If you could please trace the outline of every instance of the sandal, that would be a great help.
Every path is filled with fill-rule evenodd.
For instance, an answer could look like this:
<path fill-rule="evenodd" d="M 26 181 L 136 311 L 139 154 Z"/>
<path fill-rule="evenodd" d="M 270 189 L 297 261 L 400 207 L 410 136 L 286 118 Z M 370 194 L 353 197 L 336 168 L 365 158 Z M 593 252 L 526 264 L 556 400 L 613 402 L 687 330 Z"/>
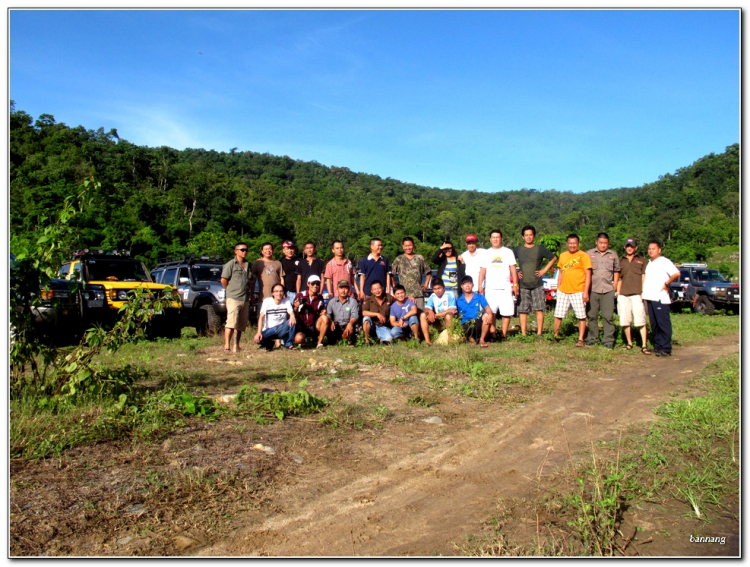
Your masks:
<path fill-rule="evenodd" d="M 645 355 L 651 355 L 652 353 L 652 351 L 647 348 L 645 346 L 641 348 L 641 352 Z"/>
<path fill-rule="evenodd" d="M 633 347 L 633 345 L 631 344 L 628 344 L 624 345 L 620 348 L 627 350 L 631 350 Z"/>
<path fill-rule="evenodd" d="M 231 353 L 231 349 L 229 348 L 224 348 L 224 353 Z"/>
<path fill-rule="evenodd" d="M 584 347 L 585 345 L 584 341 L 579 339 L 576 343 L 575 346 L 578 347 Z"/>
<path fill-rule="evenodd" d="M 488 348 L 488 346 L 489 346 L 487 342 L 480 342 L 480 347 L 483 348 Z"/>

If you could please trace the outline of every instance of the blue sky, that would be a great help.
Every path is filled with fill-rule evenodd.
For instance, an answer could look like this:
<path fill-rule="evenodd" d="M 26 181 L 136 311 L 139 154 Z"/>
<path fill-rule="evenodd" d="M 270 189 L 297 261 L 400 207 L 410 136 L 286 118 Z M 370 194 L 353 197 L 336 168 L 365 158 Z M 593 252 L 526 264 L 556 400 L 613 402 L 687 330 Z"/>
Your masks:
<path fill-rule="evenodd" d="M 71 126 L 116 128 L 121 137 L 139 145 L 268 152 L 434 187 L 499 191 L 526 188 L 583 191 L 639 186 L 739 141 L 739 11 L 683 10 L 643 11 L 538 10 L 520 11 L 133 11 L 13 10 L 10 16 L 10 95 L 17 107 L 36 118 L 44 112 Z"/>

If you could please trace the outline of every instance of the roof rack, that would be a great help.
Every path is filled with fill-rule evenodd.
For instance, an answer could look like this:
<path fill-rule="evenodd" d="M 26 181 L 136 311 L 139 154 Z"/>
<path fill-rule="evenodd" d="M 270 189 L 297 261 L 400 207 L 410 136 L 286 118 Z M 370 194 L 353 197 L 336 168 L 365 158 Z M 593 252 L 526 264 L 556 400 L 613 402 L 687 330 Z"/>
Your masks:
<path fill-rule="evenodd" d="M 76 250 L 71 253 L 72 259 L 78 259 L 84 257 L 111 257 L 115 256 L 120 257 L 130 257 L 130 250 L 120 250 L 114 249 L 106 252 L 104 249 L 91 249 L 85 248 L 83 249 Z"/>
<path fill-rule="evenodd" d="M 703 262 L 687 262 L 677 265 L 680 267 L 684 267 L 703 268 L 708 268 L 707 263 Z"/>
<path fill-rule="evenodd" d="M 223 263 L 223 258 L 219 255 L 214 255 L 213 257 L 206 255 L 196 256 L 193 252 L 180 258 L 164 258 L 157 261 L 157 267 L 171 266 L 186 263 L 190 265 L 200 262 L 219 263 Z"/>

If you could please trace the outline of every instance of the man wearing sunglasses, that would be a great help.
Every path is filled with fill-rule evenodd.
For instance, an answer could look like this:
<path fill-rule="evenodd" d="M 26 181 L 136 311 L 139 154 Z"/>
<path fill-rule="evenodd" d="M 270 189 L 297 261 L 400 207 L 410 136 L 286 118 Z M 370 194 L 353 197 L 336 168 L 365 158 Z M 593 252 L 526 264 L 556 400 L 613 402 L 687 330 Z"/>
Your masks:
<path fill-rule="evenodd" d="M 241 334 L 247 326 L 249 314 L 249 285 L 251 274 L 246 259 L 248 248 L 245 243 L 237 243 L 234 249 L 235 258 L 224 265 L 222 270 L 220 282 L 226 291 L 227 320 L 225 327 L 225 337 L 224 352 L 228 353 L 232 351 L 230 345 L 234 333 L 236 330 L 236 340 L 234 344 L 234 352 L 240 351 L 240 342 Z"/>

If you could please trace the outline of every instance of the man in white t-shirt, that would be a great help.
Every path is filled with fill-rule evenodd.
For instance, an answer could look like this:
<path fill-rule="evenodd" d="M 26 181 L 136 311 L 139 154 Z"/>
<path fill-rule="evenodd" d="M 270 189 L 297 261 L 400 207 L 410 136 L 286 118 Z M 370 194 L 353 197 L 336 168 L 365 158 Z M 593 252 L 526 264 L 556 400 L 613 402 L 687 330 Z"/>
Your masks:
<path fill-rule="evenodd" d="M 286 293 L 283 285 L 279 283 L 272 287 L 272 297 L 265 298 L 262 303 L 258 321 L 258 330 L 254 338 L 255 342 L 268 351 L 272 351 L 276 339 L 280 339 L 283 345 L 290 349 L 294 349 L 294 339 L 296 328 L 296 322 L 293 306 L 289 299 L 285 297 Z"/>
<path fill-rule="evenodd" d="M 648 253 L 650 260 L 645 269 L 645 275 L 643 283 L 642 298 L 646 304 L 653 336 L 655 356 L 671 356 L 672 347 L 671 343 L 672 331 L 670 316 L 670 307 L 671 301 L 669 293 L 669 285 L 679 277 L 679 271 L 671 261 L 661 255 L 662 247 L 658 241 L 653 240 L 648 243 Z"/>
<path fill-rule="evenodd" d="M 467 250 L 461 254 L 465 265 L 465 275 L 468 275 L 472 277 L 474 284 L 473 291 L 477 292 L 478 288 L 480 265 L 482 255 L 485 251 L 485 249 L 477 247 L 478 239 L 475 234 L 468 234 L 465 240 L 467 246 Z"/>
<path fill-rule="evenodd" d="M 484 295 L 493 313 L 493 320 L 490 327 L 490 335 L 499 340 L 506 340 L 510 319 L 514 315 L 515 309 L 514 297 L 519 295 L 519 287 L 515 256 L 512 250 L 502 246 L 502 234 L 500 230 L 495 230 L 490 233 L 491 248 L 485 250 L 481 256 L 478 289 L 478 293 Z M 498 310 L 502 319 L 502 335 L 497 337 L 496 328 L 496 319 Z"/>

